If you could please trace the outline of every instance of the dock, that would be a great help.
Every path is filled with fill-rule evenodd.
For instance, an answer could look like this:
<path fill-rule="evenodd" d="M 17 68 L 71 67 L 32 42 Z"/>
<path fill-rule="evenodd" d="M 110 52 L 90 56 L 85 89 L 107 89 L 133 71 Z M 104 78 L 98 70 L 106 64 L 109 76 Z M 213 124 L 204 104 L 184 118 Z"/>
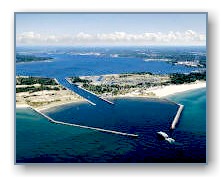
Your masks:
<path fill-rule="evenodd" d="M 105 101 L 110 104 L 114 105 L 114 103 L 102 97 L 98 97 L 102 100 Z"/>
<path fill-rule="evenodd" d="M 41 115 L 45 118 L 49 120 L 51 122 L 57 124 L 65 125 L 69 126 L 78 127 L 82 128 L 87 129 L 103 132 L 108 133 L 120 135 L 131 137 L 135 137 L 135 138 L 139 136 L 137 134 L 133 134 L 122 132 L 110 130 L 94 127 L 86 126 L 77 124 L 73 124 L 60 121 L 57 121 L 46 115 L 40 111 L 35 109 L 31 107 L 29 108 Z"/>
<path fill-rule="evenodd" d="M 178 104 L 179 106 L 176 116 L 175 116 L 170 128 L 171 129 L 175 129 L 176 125 L 179 121 L 179 119 L 184 107 L 184 105 Z"/>

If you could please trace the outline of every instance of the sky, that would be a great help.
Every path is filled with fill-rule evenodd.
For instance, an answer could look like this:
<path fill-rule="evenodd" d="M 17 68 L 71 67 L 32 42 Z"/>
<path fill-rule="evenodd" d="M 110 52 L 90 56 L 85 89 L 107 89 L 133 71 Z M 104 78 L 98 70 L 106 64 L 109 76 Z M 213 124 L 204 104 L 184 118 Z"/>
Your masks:
<path fill-rule="evenodd" d="M 73 13 L 59 14 L 55 13 L 51 14 L 33 13 L 17 13 L 15 17 L 16 21 L 16 44 L 19 45 L 92 45 L 206 45 L 206 13 L 179 14 L 135 13 L 128 14 L 122 13 L 111 13 L 107 14 L 89 13 Z"/>

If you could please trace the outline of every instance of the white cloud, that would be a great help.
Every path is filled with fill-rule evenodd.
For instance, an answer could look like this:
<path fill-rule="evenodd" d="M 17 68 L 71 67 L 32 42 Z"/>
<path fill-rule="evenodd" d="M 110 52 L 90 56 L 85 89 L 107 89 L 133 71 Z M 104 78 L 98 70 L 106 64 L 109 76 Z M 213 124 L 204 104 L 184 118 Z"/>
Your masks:
<path fill-rule="evenodd" d="M 195 32 L 192 30 L 188 30 L 183 32 L 175 32 L 171 31 L 167 33 L 156 32 L 158 33 L 147 32 L 139 34 L 133 34 L 122 32 L 105 33 L 99 34 L 90 34 L 81 32 L 76 35 L 46 35 L 33 32 L 26 32 L 16 35 L 16 41 L 18 45 L 24 45 L 28 44 L 37 45 L 103 45 L 101 44 L 110 45 L 205 45 L 206 41 L 206 35 Z"/>

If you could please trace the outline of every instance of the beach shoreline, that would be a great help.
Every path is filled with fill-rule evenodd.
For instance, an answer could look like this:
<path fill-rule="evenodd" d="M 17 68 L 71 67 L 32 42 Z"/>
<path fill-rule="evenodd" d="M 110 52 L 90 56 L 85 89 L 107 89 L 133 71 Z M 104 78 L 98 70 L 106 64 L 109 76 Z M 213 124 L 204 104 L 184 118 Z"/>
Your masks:
<path fill-rule="evenodd" d="M 188 84 L 174 85 L 163 86 L 147 89 L 149 90 L 145 90 L 149 93 L 153 93 L 150 95 L 139 95 L 131 93 L 128 93 L 124 95 L 108 96 L 103 98 L 110 98 L 108 99 L 115 98 L 128 98 L 132 97 L 143 98 L 163 98 L 161 99 L 166 98 L 172 95 L 174 95 L 180 93 L 187 92 L 193 90 L 204 88 L 206 88 L 206 81 L 199 81 L 192 83 Z"/>
<path fill-rule="evenodd" d="M 153 89 L 148 91 L 155 93 L 156 96 L 160 98 L 168 97 L 168 96 L 176 94 L 185 92 L 198 89 L 202 88 L 206 88 L 206 81 L 195 81 L 197 82 L 187 84 L 175 85 L 170 85 L 159 88 Z"/>
<path fill-rule="evenodd" d="M 75 100 L 77 101 L 72 100 L 72 101 L 59 102 L 55 102 L 50 104 L 37 107 L 34 107 L 30 105 L 26 104 L 17 104 L 16 102 L 16 109 L 29 108 L 33 108 L 38 111 L 43 111 L 50 110 L 57 107 L 69 104 L 76 103 L 83 103 L 85 102 L 86 104 L 86 100 Z"/>
<path fill-rule="evenodd" d="M 152 95 L 136 95 L 132 93 L 129 93 L 124 95 L 120 95 L 103 97 L 104 98 L 110 99 L 119 98 L 134 98 L 132 97 L 141 98 L 161 98 L 163 99 L 175 94 L 181 93 L 193 90 L 204 88 L 206 88 L 206 81 L 198 81 L 193 83 L 187 84 L 175 85 L 171 85 L 153 88 L 148 89 L 148 93 L 152 93 Z M 83 99 L 81 100 L 79 99 L 77 100 L 75 102 L 75 100 L 60 102 L 55 102 L 47 105 L 36 107 L 34 107 L 37 110 L 41 111 L 45 111 L 56 107 L 61 106 L 68 104 L 74 103 L 78 103 L 87 102 Z M 22 104 L 16 103 L 16 108 L 24 108 L 31 107 L 32 109 L 32 106 L 31 106 L 27 104 Z"/>

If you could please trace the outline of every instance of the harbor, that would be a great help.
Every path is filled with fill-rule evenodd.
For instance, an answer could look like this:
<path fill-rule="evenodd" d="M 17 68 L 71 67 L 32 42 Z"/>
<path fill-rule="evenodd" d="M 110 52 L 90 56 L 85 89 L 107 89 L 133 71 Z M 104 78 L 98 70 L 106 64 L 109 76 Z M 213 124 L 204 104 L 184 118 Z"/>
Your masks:
<path fill-rule="evenodd" d="M 14 164 L 31 166 L 35 164 L 80 164 L 84 163 L 107 164 L 147 164 L 204 164 L 208 163 L 207 123 L 208 83 L 208 27 L 208 12 L 169 12 L 104 13 L 38 12 L 14 12 L 14 34 L 13 63 L 14 105 L 13 109 L 14 113 L 13 128 Z M 62 172 L 77 174 L 76 170 L 61 172 L 56 168 L 52 172 L 51 176 L 66 175 Z M 28 168 L 19 172 L 30 174 L 34 171 L 46 176 L 45 172 Z M 161 173 L 177 172 L 180 168 L 173 170 L 166 168 Z M 160 172 L 153 169 L 145 170 L 152 175 Z M 92 174 L 95 169 L 90 172 L 79 169 L 78 172 Z M 2 102 L 6 106 L 10 97 Z M 143 174 L 144 170 L 138 169 L 138 174 Z M 123 171 L 128 174 L 132 173 L 130 169 Z M 11 121 L 12 120 L 3 115 L 3 119 Z M 69 5 L 65 2 L 56 6 Z M 201 170 L 193 167 L 195 173 Z M 5 170 L 7 174 L 11 174 L 11 170 Z M 12 134 L 6 132 L 3 136 Z M 110 173 L 120 172 L 117 170 Z M 1 125 L 6 128 L 6 124 Z"/>

